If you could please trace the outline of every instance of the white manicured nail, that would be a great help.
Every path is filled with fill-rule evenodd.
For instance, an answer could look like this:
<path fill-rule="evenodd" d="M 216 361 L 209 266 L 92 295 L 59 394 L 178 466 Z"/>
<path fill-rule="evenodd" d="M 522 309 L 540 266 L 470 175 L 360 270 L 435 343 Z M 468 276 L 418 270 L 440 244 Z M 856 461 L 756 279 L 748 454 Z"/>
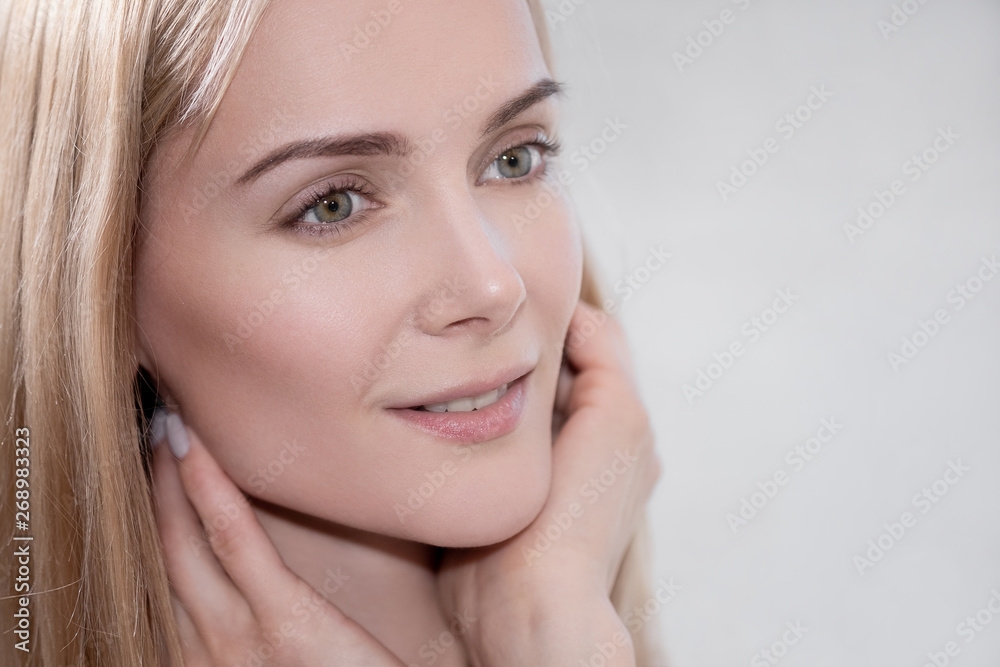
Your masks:
<path fill-rule="evenodd" d="M 166 419 L 166 431 L 168 443 L 174 456 L 181 460 L 185 456 L 189 449 L 189 442 L 187 433 L 183 422 L 177 413 L 171 412 Z"/>
<path fill-rule="evenodd" d="M 166 422 L 169 412 L 165 407 L 157 407 L 154 411 L 149 423 L 151 447 L 155 448 L 166 435 Z"/>

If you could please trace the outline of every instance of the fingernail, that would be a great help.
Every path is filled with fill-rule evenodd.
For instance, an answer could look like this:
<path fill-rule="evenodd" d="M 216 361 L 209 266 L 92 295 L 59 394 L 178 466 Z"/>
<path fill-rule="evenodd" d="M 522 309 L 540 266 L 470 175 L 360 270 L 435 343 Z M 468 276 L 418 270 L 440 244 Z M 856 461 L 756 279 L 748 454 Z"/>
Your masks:
<path fill-rule="evenodd" d="M 172 452 L 176 458 L 181 459 L 185 456 L 189 449 L 189 441 L 184 424 L 178 413 L 172 412 L 167 416 L 165 427 L 168 443 Z"/>
<path fill-rule="evenodd" d="M 149 423 L 151 446 L 155 449 L 160 442 L 166 435 L 166 422 L 169 412 L 165 407 L 158 406 L 154 411 Z"/>

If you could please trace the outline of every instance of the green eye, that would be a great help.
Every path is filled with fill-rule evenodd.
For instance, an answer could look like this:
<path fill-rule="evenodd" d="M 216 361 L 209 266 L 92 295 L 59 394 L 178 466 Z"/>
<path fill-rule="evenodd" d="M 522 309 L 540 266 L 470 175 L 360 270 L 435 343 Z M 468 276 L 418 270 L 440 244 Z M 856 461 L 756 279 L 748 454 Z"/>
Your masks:
<path fill-rule="evenodd" d="M 483 176 L 484 180 L 497 179 L 522 179 L 528 177 L 542 162 L 542 155 L 538 148 L 532 145 L 522 145 L 506 150 L 491 163 Z"/>
<path fill-rule="evenodd" d="M 324 196 L 305 212 L 302 222 L 319 223 L 334 223 L 342 221 L 351 215 L 354 207 L 351 197 L 351 193 L 346 191 L 336 191 Z"/>
<path fill-rule="evenodd" d="M 313 185 L 299 196 L 293 213 L 286 216 L 281 224 L 286 228 L 316 236 L 324 235 L 330 233 L 341 235 L 356 225 L 367 222 L 371 212 L 383 207 L 377 199 L 378 191 L 362 178 L 353 174 L 344 174 L 329 181 Z"/>
<path fill-rule="evenodd" d="M 531 152 L 527 146 L 511 148 L 496 159 L 499 174 L 506 178 L 519 178 L 528 175 L 531 171 L 533 163 Z"/>

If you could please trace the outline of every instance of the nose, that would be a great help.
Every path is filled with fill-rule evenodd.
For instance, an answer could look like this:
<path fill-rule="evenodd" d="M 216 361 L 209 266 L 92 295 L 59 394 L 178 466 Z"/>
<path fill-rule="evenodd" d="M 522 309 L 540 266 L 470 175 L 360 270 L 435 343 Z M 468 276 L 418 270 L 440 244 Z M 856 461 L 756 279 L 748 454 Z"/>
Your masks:
<path fill-rule="evenodd" d="M 416 324 L 424 333 L 437 336 L 470 335 L 488 338 L 495 337 L 512 326 L 521 310 L 527 296 L 523 280 L 513 263 L 514 246 L 501 232 L 502 227 L 495 224 L 485 215 L 470 192 L 462 190 L 449 196 L 441 196 L 433 209 L 441 213 L 427 223 L 426 265 L 430 269 L 417 303 Z"/>

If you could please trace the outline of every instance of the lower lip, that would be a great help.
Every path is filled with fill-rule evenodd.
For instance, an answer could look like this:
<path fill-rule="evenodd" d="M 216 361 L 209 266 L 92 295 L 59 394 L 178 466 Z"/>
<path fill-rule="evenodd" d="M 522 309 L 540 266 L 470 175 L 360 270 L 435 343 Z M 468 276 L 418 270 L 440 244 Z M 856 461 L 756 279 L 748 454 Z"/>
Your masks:
<path fill-rule="evenodd" d="M 421 410 L 407 409 L 391 409 L 390 411 L 416 428 L 427 433 L 464 444 L 476 444 L 496 439 L 515 431 L 522 418 L 525 404 L 525 389 L 527 374 L 508 385 L 508 390 L 498 401 L 486 407 L 467 412 L 444 412 L 438 413 Z"/>

